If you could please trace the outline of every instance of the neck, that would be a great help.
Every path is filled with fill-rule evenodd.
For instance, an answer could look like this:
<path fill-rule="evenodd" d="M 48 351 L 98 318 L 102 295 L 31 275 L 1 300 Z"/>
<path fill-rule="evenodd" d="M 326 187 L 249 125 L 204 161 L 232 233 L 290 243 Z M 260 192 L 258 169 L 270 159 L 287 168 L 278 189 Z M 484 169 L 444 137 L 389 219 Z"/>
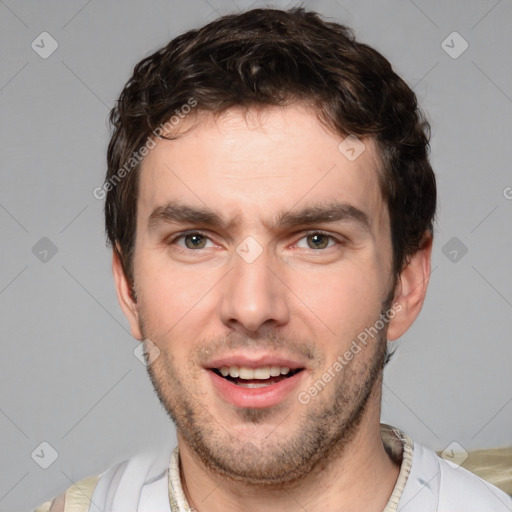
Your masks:
<path fill-rule="evenodd" d="M 400 467 L 391 460 L 384 449 L 380 434 L 380 396 L 376 407 L 368 406 L 357 431 L 349 444 L 337 453 L 335 449 L 324 463 L 298 481 L 273 488 L 269 488 L 230 480 L 209 470 L 188 447 L 178 431 L 178 439 L 180 454 L 180 469 L 184 490 L 190 505 L 198 512 L 233 512 L 241 510 L 249 512 L 295 512 L 299 510 L 318 511 L 316 510 L 354 512 L 362 510 L 370 512 L 382 512 L 387 503 L 397 479 Z"/>

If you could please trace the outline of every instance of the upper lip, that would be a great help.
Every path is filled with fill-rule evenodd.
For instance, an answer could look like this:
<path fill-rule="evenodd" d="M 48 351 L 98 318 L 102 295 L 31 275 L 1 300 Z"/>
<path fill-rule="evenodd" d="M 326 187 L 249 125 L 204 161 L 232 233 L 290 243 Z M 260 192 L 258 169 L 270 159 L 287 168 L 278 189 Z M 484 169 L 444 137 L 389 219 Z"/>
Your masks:
<path fill-rule="evenodd" d="M 259 368 L 267 366 L 286 367 L 292 369 L 290 370 L 305 368 L 305 364 L 297 360 L 292 359 L 285 356 L 281 356 L 273 354 L 264 354 L 251 356 L 246 354 L 232 354 L 215 358 L 203 365 L 207 369 L 217 369 L 223 367 L 230 367 L 234 366 L 252 368 Z"/>

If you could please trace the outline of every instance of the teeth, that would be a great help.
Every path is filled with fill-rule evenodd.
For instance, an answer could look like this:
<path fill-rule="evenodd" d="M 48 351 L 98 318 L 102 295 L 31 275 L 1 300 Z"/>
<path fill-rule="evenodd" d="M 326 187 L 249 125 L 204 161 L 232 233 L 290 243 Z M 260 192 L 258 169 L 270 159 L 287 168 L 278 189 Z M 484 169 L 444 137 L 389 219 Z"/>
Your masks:
<path fill-rule="evenodd" d="M 277 366 L 271 366 L 270 369 L 270 376 L 272 377 L 276 377 L 280 375 L 281 373 L 281 368 Z"/>
<path fill-rule="evenodd" d="M 233 378 L 239 378 L 245 380 L 264 380 L 281 375 L 286 375 L 290 372 L 290 368 L 286 367 L 270 366 L 266 366 L 258 368 L 253 368 L 233 366 L 229 367 L 222 367 L 218 369 L 223 377 L 227 377 L 228 375 Z"/>
<path fill-rule="evenodd" d="M 241 387 L 248 388 L 257 388 L 269 386 L 271 384 L 263 382 L 259 383 L 249 382 L 239 382 L 237 385 Z"/>

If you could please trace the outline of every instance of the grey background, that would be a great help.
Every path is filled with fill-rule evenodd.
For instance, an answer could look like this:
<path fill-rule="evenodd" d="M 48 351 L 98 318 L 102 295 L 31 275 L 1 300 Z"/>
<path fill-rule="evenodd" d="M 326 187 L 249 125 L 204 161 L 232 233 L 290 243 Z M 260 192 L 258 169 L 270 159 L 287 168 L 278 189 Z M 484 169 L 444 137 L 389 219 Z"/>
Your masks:
<path fill-rule="evenodd" d="M 138 344 L 131 338 L 115 297 L 102 223 L 102 202 L 95 199 L 91 191 L 102 183 L 108 139 L 106 117 L 135 63 L 185 30 L 202 25 L 221 14 L 264 4 L 260 2 L 211 0 L 131 2 L 90 0 L 44 1 L 0 0 L 1 67 L 0 84 L 1 124 L 0 228 L 1 238 L 0 293 L 1 328 L 0 389 L 0 511 L 26 510 L 53 496 L 83 477 L 96 474 L 135 452 L 153 445 L 171 446 L 175 442 L 173 426 L 154 395 L 145 368 L 132 353 Z M 434 2 L 405 0 L 371 2 L 342 0 L 302 3 L 354 28 L 358 37 L 381 51 L 415 90 L 433 125 L 432 160 L 439 183 L 439 214 L 429 295 L 419 320 L 400 342 L 398 352 L 386 371 L 382 420 L 406 430 L 414 439 L 440 451 L 455 440 L 466 449 L 512 445 L 512 387 L 510 326 L 512 309 L 511 234 L 512 204 L 510 149 L 512 102 L 512 1 L 504 0 Z M 58 49 L 45 60 L 31 48 L 32 41 L 42 46 L 40 34 L 46 30 L 58 42 Z M 470 46 L 456 59 L 464 43 L 458 36 L 445 39 L 456 30 Z M 52 452 L 45 440 L 59 455 L 47 470 L 39 466 L 50 463 Z M 295 2 L 278 2 L 279 7 L 291 6 Z M 50 39 L 44 39 L 45 52 L 50 48 Z"/>

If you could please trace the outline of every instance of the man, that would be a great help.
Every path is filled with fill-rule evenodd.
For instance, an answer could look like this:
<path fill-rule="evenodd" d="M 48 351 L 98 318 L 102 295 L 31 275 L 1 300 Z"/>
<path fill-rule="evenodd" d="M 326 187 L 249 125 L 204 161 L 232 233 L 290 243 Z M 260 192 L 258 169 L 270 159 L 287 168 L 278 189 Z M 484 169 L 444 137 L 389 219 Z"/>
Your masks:
<path fill-rule="evenodd" d="M 164 463 L 147 455 L 133 458 L 81 482 L 38 510 L 129 511 L 362 511 L 511 511 L 512 502 L 504 493 L 471 474 L 444 461 L 396 429 L 379 423 L 383 368 L 389 356 L 386 345 L 406 332 L 421 310 L 429 279 L 436 197 L 435 179 L 428 160 L 428 126 L 418 108 L 415 96 L 377 51 L 355 41 L 348 29 L 300 9 L 286 11 L 263 9 L 225 17 L 181 36 L 137 65 L 111 116 L 114 130 L 108 153 L 106 184 L 94 194 L 106 194 L 106 229 L 113 251 L 113 269 L 118 297 L 134 337 L 145 344 L 149 374 L 158 396 L 177 427 L 178 447 Z"/>

